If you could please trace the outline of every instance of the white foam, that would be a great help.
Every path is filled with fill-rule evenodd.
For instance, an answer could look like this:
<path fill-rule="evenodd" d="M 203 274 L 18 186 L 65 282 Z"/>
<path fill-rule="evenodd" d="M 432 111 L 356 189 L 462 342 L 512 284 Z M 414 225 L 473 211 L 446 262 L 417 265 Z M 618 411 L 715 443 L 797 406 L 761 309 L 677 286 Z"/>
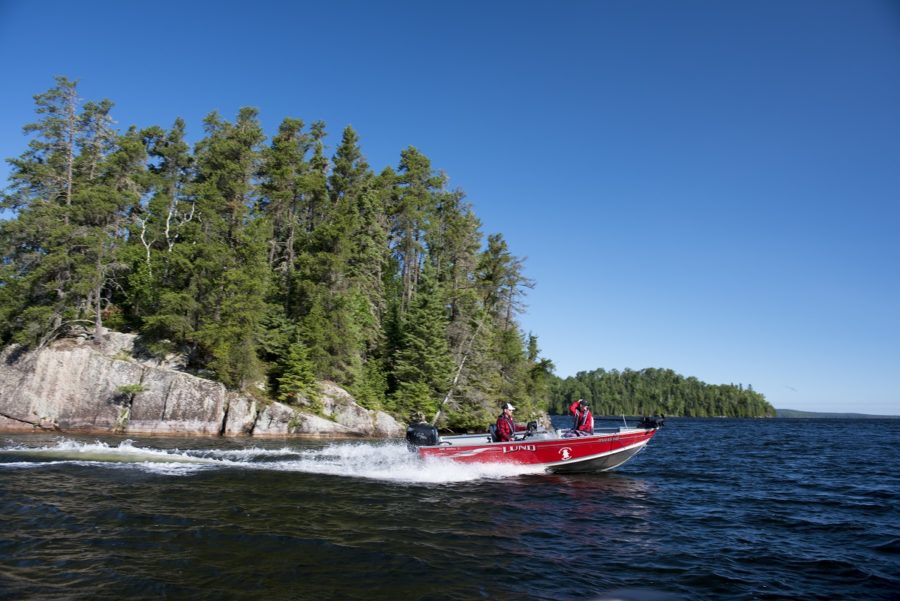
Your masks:
<path fill-rule="evenodd" d="M 346 443 L 329 445 L 322 449 L 305 451 L 300 459 L 277 464 L 277 470 L 294 471 L 412 483 L 446 483 L 501 478 L 542 471 L 531 467 L 491 464 L 464 464 L 445 459 L 419 459 L 415 453 L 408 452 L 405 443 Z"/>
<path fill-rule="evenodd" d="M 142 470 L 162 473 L 182 475 L 206 468 L 210 461 L 204 458 L 192 457 L 183 452 L 135 446 L 133 441 L 126 440 L 114 446 L 98 441 L 86 443 L 68 439 L 59 439 L 55 443 L 40 447 L 14 445 L 0 449 L 0 456 L 14 461 L 0 461 L 0 469 L 45 467 L 63 464 L 70 465 Z"/>
<path fill-rule="evenodd" d="M 44 462 L 40 463 L 32 462 L 4 462 L 0 463 L 0 469 L 31 469 L 43 467 L 49 465 L 70 463 L 63 461 L 55 461 L 51 462 Z"/>
<path fill-rule="evenodd" d="M 0 462 L 0 468 L 37 467 L 65 463 L 106 467 L 117 469 L 134 469 L 167 475 L 187 475 L 202 470 L 232 468 L 320 474 L 408 483 L 448 483 L 507 478 L 530 473 L 541 473 L 541 468 L 498 464 L 465 464 L 438 458 L 421 459 L 407 449 L 404 442 L 378 442 L 333 443 L 319 448 L 291 448 L 267 449 L 255 447 L 236 449 L 206 448 L 185 449 L 160 449 L 137 446 L 130 439 L 113 446 L 101 442 L 87 443 L 61 438 L 52 445 L 41 447 L 12 446 L 0 449 L 0 454 L 27 461 Z"/>

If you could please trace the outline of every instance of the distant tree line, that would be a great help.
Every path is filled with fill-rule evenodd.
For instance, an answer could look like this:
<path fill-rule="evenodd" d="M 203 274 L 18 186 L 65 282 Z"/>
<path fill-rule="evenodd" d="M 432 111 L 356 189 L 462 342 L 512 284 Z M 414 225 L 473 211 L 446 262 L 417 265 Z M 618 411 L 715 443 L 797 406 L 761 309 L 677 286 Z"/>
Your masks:
<path fill-rule="evenodd" d="M 589 403 L 594 415 L 660 415 L 703 417 L 748 417 L 775 416 L 775 410 L 765 399 L 763 395 L 753 390 L 752 386 L 734 385 L 713 385 L 704 383 L 693 377 L 685 377 L 669 369 L 646 368 L 638 371 L 627 369 L 620 371 L 599 369 L 587 372 L 579 372 L 576 376 L 563 379 L 555 378 L 551 386 L 551 413 L 565 414 L 571 401 L 584 398 Z"/>
<path fill-rule="evenodd" d="M 517 321 L 525 291 L 533 285 L 501 234 L 485 235 L 462 190 L 448 188 L 448 179 L 414 146 L 401 151 L 397 165 L 374 172 L 364 158 L 356 132 L 347 126 L 334 153 L 326 152 L 326 124 L 286 117 L 271 140 L 262 131 L 255 108 L 242 108 L 232 122 L 213 111 L 203 121 L 203 137 L 192 146 L 186 140 L 186 123 L 178 118 L 169 128 L 132 126 L 122 133 L 113 128 L 112 101 L 82 101 L 75 82 L 59 76 L 53 89 L 35 96 L 37 119 L 23 128 L 30 140 L 23 155 L 9 160 L 11 172 L 1 205 L 13 215 L 0 223 L 0 342 L 39 347 L 56 338 L 76 334 L 102 336 L 106 328 L 136 332 L 150 353 L 184 353 L 190 368 L 230 386 L 288 402 L 316 397 L 316 380 L 328 379 L 346 387 L 364 405 L 407 417 L 418 412 L 431 419 L 456 380 L 444 409 L 445 425 L 480 428 L 493 419 L 501 399 L 520 405 L 523 419 L 545 408 L 554 365 L 540 355 L 536 337 L 524 335 Z"/>

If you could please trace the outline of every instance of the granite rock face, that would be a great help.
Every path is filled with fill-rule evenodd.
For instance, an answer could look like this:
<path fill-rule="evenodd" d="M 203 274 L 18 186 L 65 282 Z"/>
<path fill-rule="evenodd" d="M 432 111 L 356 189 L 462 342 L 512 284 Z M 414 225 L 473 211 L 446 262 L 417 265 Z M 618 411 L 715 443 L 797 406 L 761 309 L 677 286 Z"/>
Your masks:
<path fill-rule="evenodd" d="M 319 415 L 279 403 L 267 403 L 227 390 L 222 384 L 173 369 L 179 362 L 170 358 L 163 363 L 135 356 L 135 335 L 109 332 L 99 342 L 76 339 L 59 340 L 38 351 L 24 353 L 18 347 L 9 347 L 0 352 L 0 432 L 54 430 L 66 432 L 141 434 L 146 435 L 198 435 L 278 437 L 296 435 L 390 437 L 402 436 L 405 426 L 387 414 L 366 409 L 358 405 L 348 393 L 333 383 L 322 383 Z"/>

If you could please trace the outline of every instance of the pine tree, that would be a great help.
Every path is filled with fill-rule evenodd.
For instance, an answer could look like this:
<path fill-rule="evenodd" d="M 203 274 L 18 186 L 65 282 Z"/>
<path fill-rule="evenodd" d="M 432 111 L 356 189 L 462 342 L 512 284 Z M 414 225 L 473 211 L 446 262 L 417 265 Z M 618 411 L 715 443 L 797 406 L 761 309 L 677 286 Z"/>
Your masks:
<path fill-rule="evenodd" d="M 328 180 L 329 188 L 332 204 L 336 204 L 342 199 L 348 196 L 358 196 L 367 185 L 372 176 L 371 172 L 360 149 L 358 136 L 352 126 L 347 126 L 343 131 L 341 143 L 337 149 L 332 160 L 333 166 L 332 172 Z"/>
<path fill-rule="evenodd" d="M 405 318 L 403 331 L 393 373 L 397 383 L 393 408 L 402 415 L 417 412 L 433 416 L 451 381 L 454 366 L 447 340 L 447 319 L 442 294 L 425 275 L 419 292 Z"/>
<path fill-rule="evenodd" d="M 317 382 L 312 364 L 309 359 L 306 347 L 301 342 L 294 342 L 290 346 L 286 355 L 282 360 L 280 366 L 281 375 L 278 379 L 278 400 L 291 402 L 301 396 L 314 401 L 318 400 L 318 391 Z"/>
<path fill-rule="evenodd" d="M 402 285 L 401 312 L 405 312 L 409 307 L 416 292 L 421 272 L 425 248 L 423 242 L 426 227 L 434 208 L 434 195 L 440 188 L 443 182 L 443 178 L 432 173 L 430 160 L 413 147 L 409 147 L 402 152 L 392 205 L 390 210 L 392 246 L 399 267 Z"/>
<path fill-rule="evenodd" d="M 13 168 L 10 178 L 13 192 L 13 207 L 26 205 L 35 200 L 70 206 L 75 186 L 74 178 L 75 174 L 76 144 L 79 134 L 80 119 L 78 113 L 79 98 L 77 92 L 77 83 L 59 75 L 56 79 L 56 86 L 44 93 L 35 96 L 36 113 L 44 116 L 39 120 L 24 126 L 23 130 L 26 135 L 35 134 L 34 138 L 29 142 L 29 149 L 21 158 L 9 160 Z"/>
<path fill-rule="evenodd" d="M 32 136 L 27 151 L 17 158 L 9 159 L 11 170 L 8 189 L 3 198 L 2 208 L 16 211 L 15 218 L 0 222 L 0 254 L 0 285 L 5 297 L 1 339 L 41 345 L 52 337 L 64 332 L 76 316 L 70 306 L 72 270 L 68 251 L 72 230 L 69 221 L 69 209 L 74 188 L 74 166 L 78 119 L 77 83 L 57 76 L 55 87 L 34 97 L 39 120 L 24 126 L 24 134 Z"/>
<path fill-rule="evenodd" d="M 151 233 L 149 241 L 146 231 L 142 230 L 142 241 L 144 245 L 150 244 L 167 253 L 171 253 L 175 245 L 180 241 L 182 228 L 193 219 L 195 207 L 191 199 L 187 197 L 185 190 L 192 177 L 193 159 L 188 145 L 185 141 L 186 125 L 179 117 L 168 132 L 156 127 L 146 130 L 144 135 L 147 140 L 148 153 L 153 163 L 150 168 L 154 193 L 147 207 L 148 217 L 142 221 L 150 221 Z M 148 223 L 141 223 L 143 229 Z"/>
<path fill-rule="evenodd" d="M 382 280 L 387 258 L 387 231 L 378 179 L 371 173 L 359 147 L 357 137 L 352 128 L 347 127 L 333 159 L 334 168 L 328 183 L 333 205 L 330 228 L 326 231 L 331 238 L 326 245 L 335 261 L 332 265 L 332 274 L 327 278 L 331 305 L 332 323 L 338 333 L 338 343 L 331 350 L 335 368 L 353 392 L 365 397 L 371 405 L 380 405 L 384 395 L 384 375 L 378 366 L 382 333 L 382 321 L 385 304 Z"/>
<path fill-rule="evenodd" d="M 266 259 L 266 244 L 271 232 L 268 222 L 259 219 L 251 212 L 256 203 L 255 175 L 259 166 L 259 146 L 264 138 L 254 109 L 241 109 L 235 123 L 228 123 L 214 113 L 205 118 L 206 136 L 198 143 L 194 153 L 196 174 L 184 192 L 193 202 L 191 221 L 182 223 L 180 242 L 172 247 L 167 280 L 160 291 L 158 312 L 146 318 L 144 331 L 189 345 L 191 363 L 198 366 L 209 366 L 223 383 L 237 388 L 261 379 L 263 368 L 258 357 L 261 320 L 266 311 L 269 278 Z"/>
<path fill-rule="evenodd" d="M 332 205 L 327 183 L 329 162 L 325 154 L 324 139 L 326 135 L 324 122 L 318 121 L 313 123 L 310 129 L 313 151 L 313 155 L 310 160 L 310 169 L 307 175 L 306 187 L 308 191 L 307 214 L 307 221 L 308 231 L 312 232 L 327 221 L 330 216 Z"/>
<path fill-rule="evenodd" d="M 40 345 L 78 325 L 93 323 L 95 334 L 102 334 L 102 317 L 105 289 L 111 278 L 121 270 L 117 257 L 129 213 L 140 198 L 144 150 L 134 130 L 115 142 L 109 125 L 112 102 L 90 103 L 80 113 L 76 82 L 58 76 L 55 88 L 35 97 L 39 120 L 25 126 L 24 131 L 34 136 L 25 154 L 10 161 L 12 168 L 9 191 L 4 197 L 3 208 L 16 210 L 16 218 L 4 222 L 0 231 L 1 252 L 0 287 L 5 289 L 6 303 L 3 310 L 2 338 Z"/>
<path fill-rule="evenodd" d="M 115 290 L 107 289 L 118 277 L 126 274 L 127 264 L 122 261 L 122 252 L 126 242 L 132 213 L 139 204 L 146 189 L 145 165 L 146 153 L 141 136 L 134 127 L 125 134 L 118 139 L 114 152 L 99 159 L 92 157 L 91 161 L 97 160 L 97 164 L 90 168 L 93 178 L 79 188 L 72 201 L 72 223 L 78 226 L 72 236 L 72 256 L 79 284 L 73 289 L 84 301 L 83 307 L 79 307 L 79 314 L 93 315 L 95 337 L 103 335 L 103 313 L 112 310 L 112 300 Z"/>
<path fill-rule="evenodd" d="M 491 313 L 499 326 L 503 328 L 515 327 L 514 316 L 524 309 L 521 299 L 524 295 L 524 288 L 533 288 L 534 282 L 522 274 L 523 260 L 514 256 L 510 253 L 506 242 L 500 234 L 491 234 L 488 239 L 488 245 L 480 259 L 478 267 L 478 281 L 485 309 Z"/>
<path fill-rule="evenodd" d="M 123 301 L 130 321 L 154 338 L 166 338 L 174 331 L 183 333 L 178 338 L 184 338 L 184 327 L 167 328 L 165 316 L 169 314 L 162 309 L 162 293 L 180 290 L 182 282 L 178 279 L 183 270 L 178 268 L 186 249 L 179 245 L 184 242 L 185 232 L 195 215 L 195 205 L 185 192 L 192 176 L 193 159 L 188 144 L 184 141 L 185 123 L 179 117 L 168 132 L 156 126 L 145 129 L 142 133 L 149 160 L 147 179 L 149 199 L 146 204 L 136 205 L 125 260 L 130 266 L 129 284 Z"/>
<path fill-rule="evenodd" d="M 437 281 L 447 295 L 450 324 L 448 330 L 449 343 L 457 362 L 461 362 L 471 347 L 473 337 L 484 333 L 483 318 L 474 279 L 481 239 L 480 223 L 468 203 L 464 202 L 464 194 L 458 190 L 453 192 L 442 192 L 435 195 L 436 203 L 434 214 L 426 232 L 426 240 L 429 253 L 428 259 L 436 274 Z"/>
<path fill-rule="evenodd" d="M 527 362 L 529 373 L 526 384 L 528 394 L 533 407 L 546 407 L 549 402 L 550 393 L 555 366 L 550 359 L 541 358 L 537 335 L 529 334 L 527 349 Z"/>
<path fill-rule="evenodd" d="M 117 136 L 112 126 L 113 122 L 110 112 L 113 106 L 112 101 L 104 100 L 98 103 L 88 101 L 84 105 L 78 120 L 78 134 L 76 138 L 76 145 L 79 150 L 78 156 L 73 162 L 73 171 L 82 179 L 88 182 L 93 181 L 99 174 L 99 166 L 104 157 L 111 153 L 115 145 Z"/>
<path fill-rule="evenodd" d="M 284 119 L 269 148 L 265 149 L 262 156 L 260 210 L 270 219 L 273 229 L 273 236 L 268 251 L 268 264 L 281 278 L 285 297 L 289 300 L 288 286 L 292 278 L 301 233 L 311 229 L 307 222 L 308 186 L 308 176 L 311 168 L 305 157 L 313 143 L 312 136 L 303 132 L 304 122 L 298 119 Z"/>

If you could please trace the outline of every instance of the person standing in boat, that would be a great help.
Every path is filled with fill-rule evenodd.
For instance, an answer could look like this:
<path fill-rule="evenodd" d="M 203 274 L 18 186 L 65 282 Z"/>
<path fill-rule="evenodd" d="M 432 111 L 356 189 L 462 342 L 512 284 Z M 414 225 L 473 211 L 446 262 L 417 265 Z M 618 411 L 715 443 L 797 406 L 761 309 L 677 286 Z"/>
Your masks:
<path fill-rule="evenodd" d="M 573 415 L 575 419 L 572 432 L 575 436 L 585 436 L 593 434 L 594 422 L 592 414 L 586 402 L 582 399 L 578 399 L 570 405 L 569 412 Z"/>
<path fill-rule="evenodd" d="M 513 412 L 515 408 L 511 403 L 507 402 L 502 405 L 502 411 L 496 422 L 496 429 L 497 437 L 499 442 L 507 442 L 513 440 L 517 428 L 513 418 Z"/>

